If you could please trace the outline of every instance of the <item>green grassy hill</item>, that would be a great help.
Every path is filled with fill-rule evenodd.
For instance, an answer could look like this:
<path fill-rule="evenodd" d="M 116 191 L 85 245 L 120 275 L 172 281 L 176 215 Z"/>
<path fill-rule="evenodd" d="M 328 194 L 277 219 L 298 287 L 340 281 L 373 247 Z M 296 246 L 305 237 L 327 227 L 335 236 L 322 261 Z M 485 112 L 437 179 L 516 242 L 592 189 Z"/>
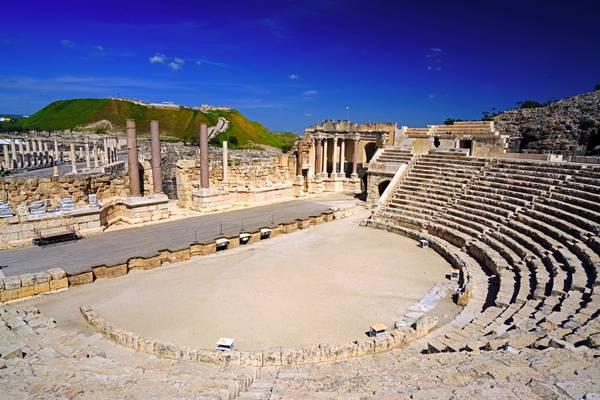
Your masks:
<path fill-rule="evenodd" d="M 109 121 L 113 129 L 102 127 L 93 128 L 99 133 L 125 131 L 125 119 L 135 119 L 138 135 L 149 135 L 149 127 L 151 119 L 160 121 L 161 135 L 164 139 L 182 141 L 193 143 L 197 142 L 200 123 L 205 123 L 210 126 L 216 125 L 219 117 L 223 117 L 229 120 L 229 127 L 227 131 L 220 134 L 213 139 L 213 143 L 229 139 L 231 148 L 251 148 L 261 144 L 273 146 L 284 150 L 289 149 L 297 137 L 291 133 L 282 133 L 272 132 L 259 123 L 249 120 L 236 110 L 203 112 L 188 108 L 173 109 L 148 107 L 124 100 L 106 99 L 72 99 L 53 102 L 29 117 L 14 123 L 15 128 L 25 130 L 43 130 L 50 131 L 71 129 L 80 130 L 99 121 Z"/>

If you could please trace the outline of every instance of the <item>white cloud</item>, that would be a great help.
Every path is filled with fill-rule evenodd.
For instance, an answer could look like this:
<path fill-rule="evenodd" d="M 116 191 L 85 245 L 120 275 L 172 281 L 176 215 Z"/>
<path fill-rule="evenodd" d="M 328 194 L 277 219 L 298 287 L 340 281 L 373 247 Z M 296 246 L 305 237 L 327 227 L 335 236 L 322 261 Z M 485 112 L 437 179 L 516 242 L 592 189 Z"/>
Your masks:
<path fill-rule="evenodd" d="M 74 42 L 70 40 L 66 39 L 64 39 L 60 41 L 60 43 L 63 47 L 70 48 L 74 47 Z"/>
<path fill-rule="evenodd" d="M 182 68 L 182 64 L 175 62 L 171 62 L 168 64 L 169 68 L 170 68 L 174 71 L 180 70 Z"/>
<path fill-rule="evenodd" d="M 159 53 L 157 53 L 153 56 L 149 57 L 149 62 L 152 64 L 161 63 L 159 64 L 164 64 L 167 60 L 167 56 L 163 54 Z"/>
<path fill-rule="evenodd" d="M 436 94 L 430 94 L 427 96 L 431 99 L 435 98 L 436 96 Z"/>
<path fill-rule="evenodd" d="M 312 117 L 312 113 L 305 113 L 304 116 L 307 117 Z"/>
<path fill-rule="evenodd" d="M 166 64 L 172 71 L 177 71 L 181 69 L 185 63 L 185 59 L 178 57 L 170 57 L 164 54 L 156 52 L 156 54 L 148 58 L 150 64 Z"/>
<path fill-rule="evenodd" d="M 443 66 L 439 65 L 445 62 L 443 57 L 444 53 L 442 49 L 438 47 L 433 47 L 428 50 L 425 56 L 426 60 L 426 71 L 441 71 Z"/>
<path fill-rule="evenodd" d="M 200 66 L 207 65 L 216 67 L 220 67 L 222 68 L 227 67 L 227 64 L 226 64 L 219 62 L 209 60 L 202 58 L 203 59 L 199 59 L 196 61 L 196 65 Z"/>
<path fill-rule="evenodd" d="M 94 48 L 95 50 L 100 52 L 104 52 L 105 49 L 104 48 L 102 45 L 98 45 L 94 46 Z"/>
<path fill-rule="evenodd" d="M 319 92 L 316 90 L 307 90 L 303 92 L 302 95 L 308 97 L 317 95 Z"/>
<path fill-rule="evenodd" d="M 294 80 L 298 80 L 300 78 L 299 75 L 293 73 L 288 76 L 290 78 L 288 79 Z"/>

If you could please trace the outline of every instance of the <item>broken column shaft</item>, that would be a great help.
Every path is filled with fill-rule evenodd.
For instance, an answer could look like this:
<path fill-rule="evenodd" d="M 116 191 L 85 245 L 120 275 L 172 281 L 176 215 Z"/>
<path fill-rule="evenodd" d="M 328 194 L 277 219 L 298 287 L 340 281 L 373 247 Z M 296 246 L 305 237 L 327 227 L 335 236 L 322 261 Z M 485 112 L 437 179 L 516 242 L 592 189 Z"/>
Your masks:
<path fill-rule="evenodd" d="M 151 137 L 151 162 L 152 166 L 153 188 L 154 193 L 158 194 L 163 192 L 162 188 L 161 165 L 161 157 L 160 138 L 159 121 L 153 120 L 150 125 Z"/>
<path fill-rule="evenodd" d="M 203 189 L 209 189 L 209 166 L 208 143 L 208 133 L 206 124 L 202 124 L 200 127 L 200 167 L 201 171 L 200 182 L 200 187 Z"/>
<path fill-rule="evenodd" d="M 128 137 L 128 163 L 130 186 L 130 196 L 140 196 L 140 179 L 138 166 L 137 145 L 136 134 L 135 121 L 131 119 L 126 120 L 126 125 Z"/>

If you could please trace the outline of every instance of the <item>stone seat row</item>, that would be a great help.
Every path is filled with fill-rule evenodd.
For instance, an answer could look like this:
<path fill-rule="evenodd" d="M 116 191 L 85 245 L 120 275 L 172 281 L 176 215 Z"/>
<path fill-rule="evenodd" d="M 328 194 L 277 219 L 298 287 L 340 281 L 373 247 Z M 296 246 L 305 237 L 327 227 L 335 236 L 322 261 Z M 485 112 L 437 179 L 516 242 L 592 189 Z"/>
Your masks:
<path fill-rule="evenodd" d="M 178 363 L 139 353 L 113 343 L 99 334 L 89 335 L 64 330 L 34 308 L 0 308 L 0 346 L 4 369 L 0 373 L 2 377 L 2 394 L 8 398 L 30 398 L 52 394 L 60 398 L 70 397 L 85 388 L 85 392 L 99 398 L 115 398 L 115 388 L 119 387 L 119 395 L 129 398 L 145 393 L 142 397 L 187 398 L 213 398 L 224 399 L 235 398 L 250 387 L 258 372 L 254 367 L 234 367 L 182 362 Z"/>
<path fill-rule="evenodd" d="M 578 314 L 590 303 L 592 315 L 597 314 L 597 306 L 585 299 L 593 294 L 600 263 L 596 221 L 584 217 L 596 217 L 584 198 L 590 195 L 570 190 L 570 194 L 576 197 L 576 205 L 566 209 L 554 197 L 556 193 L 544 193 L 543 187 L 549 192 L 557 185 L 561 188 L 569 185 L 570 179 L 558 179 L 554 165 L 545 177 L 543 165 L 535 164 L 536 168 L 534 182 L 538 183 L 535 195 L 523 194 L 523 187 L 508 184 L 510 172 L 499 174 L 485 173 L 487 185 L 480 185 L 476 178 L 465 190 L 445 191 L 452 197 L 445 202 L 432 202 L 411 193 L 415 186 L 409 185 L 403 190 L 406 181 L 410 182 L 410 176 L 400 183 L 397 192 L 403 201 L 389 200 L 393 207 L 386 208 L 385 220 L 397 222 L 409 229 L 425 230 L 455 246 L 466 247 L 483 268 L 492 274 L 485 305 L 499 309 L 492 321 L 502 328 L 495 330 L 504 336 L 514 330 L 536 343 L 548 343 L 547 325 L 553 324 L 563 330 L 561 338 L 573 335 L 573 330 L 580 329 L 581 321 L 573 324 Z M 579 168 L 569 168 L 568 173 L 576 173 Z M 443 181 L 432 181 L 432 185 L 443 185 Z M 503 200 L 500 208 L 493 200 Z M 426 176 L 419 176 L 419 182 L 423 182 Z M 414 166 L 418 171 L 421 159 Z M 523 324 L 524 330 L 513 321 Z M 538 210 L 551 210 L 547 214 Z M 564 328 L 561 324 L 570 324 Z"/>

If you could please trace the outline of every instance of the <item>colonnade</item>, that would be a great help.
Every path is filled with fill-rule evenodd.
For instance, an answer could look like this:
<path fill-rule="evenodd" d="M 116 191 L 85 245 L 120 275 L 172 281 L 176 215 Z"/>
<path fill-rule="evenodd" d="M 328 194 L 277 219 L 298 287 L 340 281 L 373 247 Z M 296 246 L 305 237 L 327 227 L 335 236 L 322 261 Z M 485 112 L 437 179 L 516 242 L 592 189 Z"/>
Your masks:
<path fill-rule="evenodd" d="M 63 143 L 59 143 L 57 139 L 51 141 L 40 139 L 10 139 L 2 145 L 2 151 L 3 155 L 0 161 L 3 168 L 8 171 L 49 167 L 68 160 L 72 165 L 72 172 L 77 173 L 77 162 L 85 160 L 87 169 L 94 168 L 117 161 L 119 144 L 116 138 L 104 138 L 102 142 L 94 141 L 91 144 L 87 139 L 84 143 L 69 142 L 66 144 L 70 150 L 62 152 Z"/>
<path fill-rule="evenodd" d="M 340 178 L 348 178 L 345 167 L 346 161 L 346 141 L 352 146 L 352 159 L 351 157 L 352 170 L 350 174 L 350 178 L 358 178 L 357 170 L 359 147 L 359 137 L 353 137 L 349 139 L 337 136 L 331 137 L 318 137 L 314 138 L 314 146 L 315 148 L 313 164 L 315 167 L 315 178 L 325 178 L 329 177 L 333 179 Z M 328 161 L 329 154 L 328 147 L 331 146 L 332 164 L 332 170 L 330 174 L 328 171 Z"/>

